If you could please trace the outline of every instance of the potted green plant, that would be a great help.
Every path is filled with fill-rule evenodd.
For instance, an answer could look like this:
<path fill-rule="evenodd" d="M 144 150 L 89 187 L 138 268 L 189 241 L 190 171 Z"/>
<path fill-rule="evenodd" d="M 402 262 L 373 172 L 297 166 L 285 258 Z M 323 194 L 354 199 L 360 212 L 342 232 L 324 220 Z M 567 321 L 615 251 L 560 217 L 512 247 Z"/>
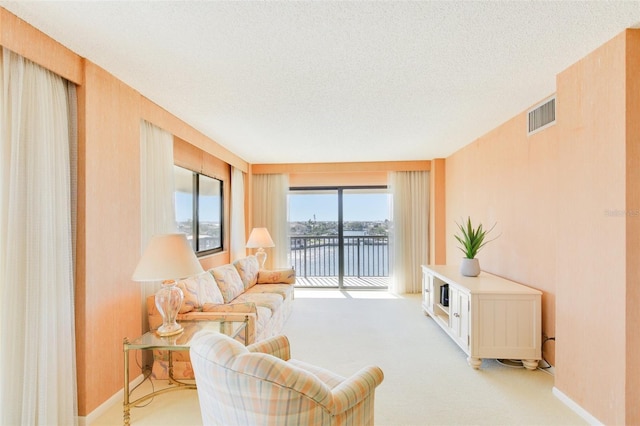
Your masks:
<path fill-rule="evenodd" d="M 460 271 L 463 276 L 477 277 L 480 273 L 479 260 L 475 257 L 481 248 L 485 246 L 489 242 L 494 240 L 486 240 L 486 236 L 495 228 L 495 223 L 489 230 L 485 230 L 481 224 L 474 228 L 469 217 L 465 224 L 456 223 L 459 229 L 460 233 L 455 235 L 456 240 L 460 243 L 459 249 L 466 255 L 461 261 Z"/>

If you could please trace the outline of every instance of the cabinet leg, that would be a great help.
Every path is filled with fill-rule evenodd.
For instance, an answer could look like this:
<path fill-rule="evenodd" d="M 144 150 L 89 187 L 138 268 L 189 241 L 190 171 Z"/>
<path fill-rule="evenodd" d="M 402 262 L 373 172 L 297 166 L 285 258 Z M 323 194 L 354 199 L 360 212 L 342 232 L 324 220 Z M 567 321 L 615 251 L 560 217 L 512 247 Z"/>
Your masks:
<path fill-rule="evenodd" d="M 529 370 L 536 370 L 538 367 L 538 360 L 522 360 L 522 362 L 525 368 Z"/>
<path fill-rule="evenodd" d="M 482 365 L 482 360 L 481 358 L 469 357 L 467 359 L 468 363 L 472 368 L 477 370 L 480 369 L 481 363 Z"/>

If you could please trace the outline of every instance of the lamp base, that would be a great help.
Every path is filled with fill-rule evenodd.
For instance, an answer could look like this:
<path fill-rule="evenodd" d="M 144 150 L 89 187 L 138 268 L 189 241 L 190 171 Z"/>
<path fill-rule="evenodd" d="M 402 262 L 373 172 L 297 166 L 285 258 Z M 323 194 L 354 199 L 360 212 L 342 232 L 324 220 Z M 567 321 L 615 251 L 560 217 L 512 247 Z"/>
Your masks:
<path fill-rule="evenodd" d="M 255 254 L 256 258 L 258 261 L 259 265 L 259 269 L 263 270 L 265 266 L 265 263 L 267 258 L 267 254 L 264 249 L 263 247 L 259 248 Z"/>
<path fill-rule="evenodd" d="M 176 286 L 176 282 L 173 280 L 168 280 L 163 282 L 162 286 L 155 295 L 155 304 L 163 319 L 163 324 L 156 330 L 156 334 L 160 336 L 170 336 L 178 334 L 183 331 L 183 327 L 175 321 L 184 297 L 181 289 Z"/>
<path fill-rule="evenodd" d="M 157 335 L 162 337 L 171 336 L 182 333 L 184 329 L 180 324 L 176 323 L 172 324 L 169 324 L 165 327 L 164 325 L 160 326 L 155 332 Z"/>

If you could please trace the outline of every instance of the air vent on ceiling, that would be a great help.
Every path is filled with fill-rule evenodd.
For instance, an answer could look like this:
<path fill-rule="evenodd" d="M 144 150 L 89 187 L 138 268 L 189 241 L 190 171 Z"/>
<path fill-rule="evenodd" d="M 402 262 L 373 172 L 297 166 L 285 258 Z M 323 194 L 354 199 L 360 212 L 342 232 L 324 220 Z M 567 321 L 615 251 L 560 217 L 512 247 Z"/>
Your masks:
<path fill-rule="evenodd" d="M 538 132 L 554 124 L 555 124 L 556 114 L 556 98 L 554 96 L 528 111 L 528 135 Z"/>

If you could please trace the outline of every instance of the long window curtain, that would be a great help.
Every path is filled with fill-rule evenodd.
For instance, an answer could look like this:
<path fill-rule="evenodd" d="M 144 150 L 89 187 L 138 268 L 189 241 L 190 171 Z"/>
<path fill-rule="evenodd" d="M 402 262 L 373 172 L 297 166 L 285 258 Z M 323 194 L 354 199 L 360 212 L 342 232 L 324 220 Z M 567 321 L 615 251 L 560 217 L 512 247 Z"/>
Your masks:
<path fill-rule="evenodd" d="M 417 172 L 390 172 L 390 185 L 393 198 L 393 224 L 391 244 L 392 244 L 393 272 L 391 291 L 398 294 L 421 292 L 421 265 L 428 263 L 429 178 L 429 172 L 415 171 Z"/>
<path fill-rule="evenodd" d="M 156 234 L 174 233 L 177 229 L 175 217 L 174 198 L 174 175 L 173 138 L 172 134 L 145 120 L 141 120 L 140 129 L 140 159 L 141 229 L 141 250 L 144 251 L 149 240 Z M 156 292 L 161 285 L 157 283 L 139 283 L 142 287 L 142 318 L 143 330 L 148 330 L 148 325 L 146 309 L 146 298 Z"/>
<path fill-rule="evenodd" d="M 140 145 L 141 153 L 141 233 L 142 251 L 148 242 L 155 234 L 170 233 L 176 232 L 176 226 L 174 202 L 174 170 L 173 147 L 173 136 L 168 132 L 142 119 L 140 131 L 141 137 Z"/>
<path fill-rule="evenodd" d="M 246 256 L 245 223 L 245 207 L 244 176 L 242 171 L 232 166 L 231 181 L 231 207 L 230 222 L 230 252 L 232 261 Z"/>
<path fill-rule="evenodd" d="M 75 196 L 73 155 L 76 151 L 75 100 L 75 86 L 58 76 L 4 48 L 1 55 L 0 77 L 2 81 L 0 113 L 0 394 L 0 425 L 77 424 L 77 405 L 74 312 L 73 205 Z"/>
<path fill-rule="evenodd" d="M 253 227 L 267 227 L 276 247 L 265 249 L 268 257 L 265 265 L 266 269 L 283 268 L 288 266 L 288 249 L 289 245 L 287 223 L 287 197 L 289 185 L 288 175 L 282 174 L 255 174 L 252 179 L 253 203 L 252 209 Z"/>

